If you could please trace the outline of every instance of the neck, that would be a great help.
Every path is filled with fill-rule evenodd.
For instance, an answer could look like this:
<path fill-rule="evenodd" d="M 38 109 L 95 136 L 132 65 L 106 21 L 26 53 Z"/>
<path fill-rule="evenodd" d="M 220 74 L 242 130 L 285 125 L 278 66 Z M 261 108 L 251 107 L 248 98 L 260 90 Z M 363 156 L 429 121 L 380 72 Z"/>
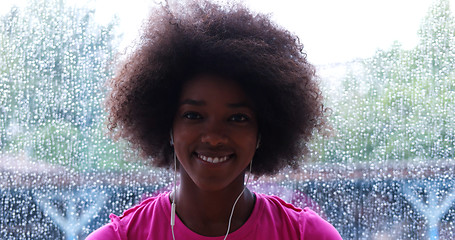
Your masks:
<path fill-rule="evenodd" d="M 243 183 L 244 179 L 244 174 L 242 174 L 231 184 L 225 188 L 217 190 L 209 191 L 203 190 L 196 186 L 186 173 L 181 173 L 181 184 L 177 192 L 176 205 L 177 214 L 184 224 L 193 231 L 204 236 L 221 236 L 226 234 L 230 215 L 235 201 L 240 194 L 244 191 L 235 206 L 234 213 L 232 218 L 230 232 L 234 231 L 241 227 L 246 221 L 252 212 L 254 205 L 254 195 L 247 189 L 244 190 L 245 187 Z"/>

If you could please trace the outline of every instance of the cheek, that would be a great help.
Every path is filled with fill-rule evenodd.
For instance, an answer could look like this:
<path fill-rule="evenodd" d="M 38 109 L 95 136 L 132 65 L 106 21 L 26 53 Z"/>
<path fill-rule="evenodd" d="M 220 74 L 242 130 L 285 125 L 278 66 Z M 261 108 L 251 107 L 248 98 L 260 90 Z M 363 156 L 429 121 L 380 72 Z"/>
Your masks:
<path fill-rule="evenodd" d="M 257 144 L 257 135 L 256 131 L 249 131 L 248 133 L 242 132 L 244 133 L 238 134 L 237 138 L 239 139 L 238 142 L 239 146 L 240 144 L 244 150 L 245 151 L 254 154 Z"/>
<path fill-rule="evenodd" d="M 177 153 L 184 154 L 188 152 L 192 147 L 196 142 L 197 144 L 198 135 L 193 131 L 191 131 L 191 128 L 180 128 L 176 126 L 174 134 L 174 142 Z"/>

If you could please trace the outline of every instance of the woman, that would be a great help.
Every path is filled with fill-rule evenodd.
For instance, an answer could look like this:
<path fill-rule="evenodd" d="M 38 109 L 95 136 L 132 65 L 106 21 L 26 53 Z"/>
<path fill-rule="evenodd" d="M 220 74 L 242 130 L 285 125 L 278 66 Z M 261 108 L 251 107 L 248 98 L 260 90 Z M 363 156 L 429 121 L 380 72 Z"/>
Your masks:
<path fill-rule="evenodd" d="M 111 82 L 112 89 L 107 101 L 110 129 L 118 136 L 126 139 L 156 166 L 175 168 L 180 175 L 180 185 L 171 192 L 147 199 L 137 206 L 128 210 L 120 217 L 111 214 L 112 222 L 91 234 L 88 239 L 292 239 L 342 239 L 331 225 L 309 209 L 299 209 L 276 197 L 251 192 L 246 185 L 251 173 L 256 176 L 271 175 L 288 166 L 296 168 L 307 151 L 306 145 L 315 129 L 320 129 L 323 124 L 323 111 L 322 98 L 316 82 L 314 69 L 307 61 L 297 37 L 272 23 L 267 16 L 253 13 L 241 6 L 221 6 L 207 2 L 195 2 L 177 6 L 166 5 L 155 10 L 146 25 L 140 42 L 134 53 L 129 57 L 121 70 Z"/>

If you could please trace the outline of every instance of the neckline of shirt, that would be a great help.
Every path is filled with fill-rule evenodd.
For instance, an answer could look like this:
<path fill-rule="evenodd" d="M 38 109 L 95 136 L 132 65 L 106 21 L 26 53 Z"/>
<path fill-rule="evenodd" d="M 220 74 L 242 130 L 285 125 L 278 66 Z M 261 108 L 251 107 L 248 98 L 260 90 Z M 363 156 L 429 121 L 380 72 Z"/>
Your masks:
<path fill-rule="evenodd" d="M 261 211 L 264 206 L 263 197 L 259 194 L 252 192 L 255 196 L 256 200 L 251 214 L 246 221 L 240 228 L 233 232 L 228 235 L 227 240 L 232 239 L 247 239 L 248 235 L 250 235 L 257 226 L 257 221 L 255 220 L 261 218 L 260 214 L 264 211 Z M 225 236 L 210 237 L 201 235 L 196 233 L 191 230 L 185 225 L 176 214 L 174 230 L 177 240 L 178 238 L 177 236 L 184 236 L 184 239 L 199 240 L 223 240 Z M 171 209 L 171 204 L 169 198 L 170 191 L 160 199 L 160 204 L 162 208 L 165 213 L 170 213 Z M 170 222 L 170 218 L 169 214 L 165 214 L 167 222 Z"/>

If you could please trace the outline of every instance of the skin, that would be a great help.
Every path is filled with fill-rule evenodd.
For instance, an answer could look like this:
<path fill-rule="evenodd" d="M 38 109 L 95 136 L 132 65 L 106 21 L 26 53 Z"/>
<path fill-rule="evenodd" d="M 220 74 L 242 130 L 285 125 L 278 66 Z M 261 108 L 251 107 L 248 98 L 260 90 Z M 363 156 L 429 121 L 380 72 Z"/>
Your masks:
<path fill-rule="evenodd" d="M 200 75 L 188 81 L 184 84 L 180 98 L 180 103 L 173 124 L 174 149 L 180 165 L 179 169 L 181 181 L 176 197 L 177 214 L 184 224 L 196 233 L 206 236 L 223 236 L 226 232 L 230 213 L 235 200 L 244 188 L 245 172 L 254 156 L 258 139 L 258 124 L 251 102 L 241 87 L 233 81 L 210 75 Z M 254 206 L 255 197 L 247 188 L 236 205 L 231 225 L 231 233 L 243 225 L 250 215 Z M 207 161 L 208 157 L 219 160 L 221 162 L 215 163 Z"/>

